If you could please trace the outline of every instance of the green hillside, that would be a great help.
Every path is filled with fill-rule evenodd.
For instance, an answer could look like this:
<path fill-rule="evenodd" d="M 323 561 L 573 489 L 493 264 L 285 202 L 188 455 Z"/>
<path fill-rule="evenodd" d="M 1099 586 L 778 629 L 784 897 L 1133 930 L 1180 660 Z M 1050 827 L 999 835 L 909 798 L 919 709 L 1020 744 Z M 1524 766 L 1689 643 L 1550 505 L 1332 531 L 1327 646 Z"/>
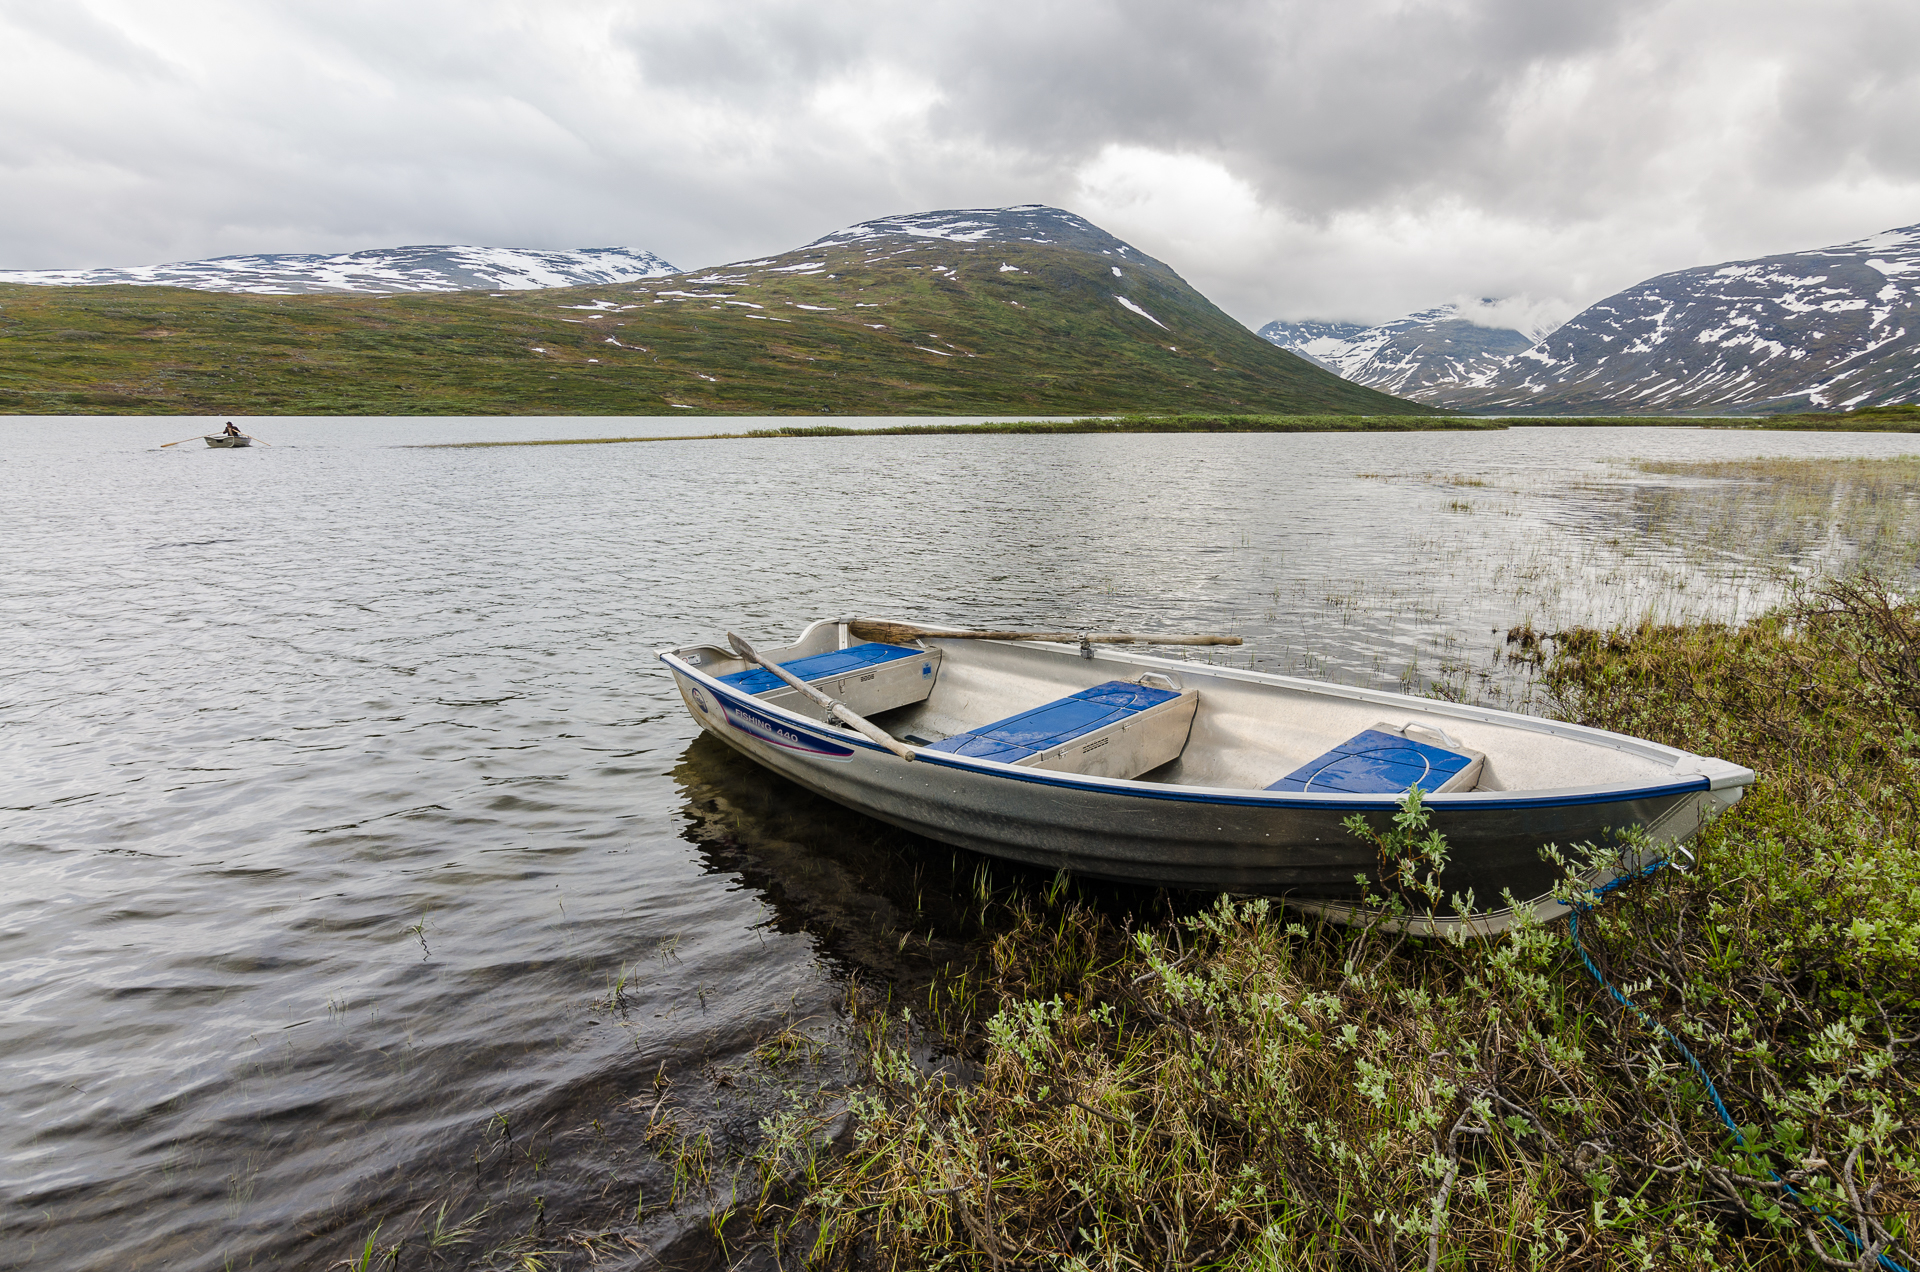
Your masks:
<path fill-rule="evenodd" d="M 973 414 L 1201 413 L 1431 415 L 1434 409 L 1354 385 L 1267 343 L 1225 315 L 1162 264 L 1136 255 L 1116 258 L 1059 243 L 884 239 L 809 248 L 771 259 L 628 284 L 506 293 L 258 296 L 136 286 L 72 287 L 0 286 L 0 414 L 406 415 Z"/>

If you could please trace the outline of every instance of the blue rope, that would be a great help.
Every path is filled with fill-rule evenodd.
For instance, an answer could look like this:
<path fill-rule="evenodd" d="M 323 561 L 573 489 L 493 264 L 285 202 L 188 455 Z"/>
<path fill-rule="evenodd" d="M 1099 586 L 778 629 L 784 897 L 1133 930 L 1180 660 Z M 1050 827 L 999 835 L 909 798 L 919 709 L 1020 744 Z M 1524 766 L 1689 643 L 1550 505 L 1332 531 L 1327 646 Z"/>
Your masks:
<path fill-rule="evenodd" d="M 1667 859 L 1659 859 L 1633 874 L 1622 875 L 1591 891 L 1592 900 L 1571 903 L 1568 917 L 1570 934 L 1584 964 L 1596 982 L 1618 1003 L 1632 1012 L 1642 1024 L 1665 1040 L 1683 1057 L 1706 1090 L 1718 1115 L 1741 1148 L 1750 1151 L 1747 1140 L 1730 1114 L 1716 1086 L 1703 1065 L 1679 1037 L 1664 1025 L 1652 1019 L 1603 976 L 1579 938 L 1579 916 L 1595 908 L 1597 901 L 1627 884 L 1650 876 L 1671 864 Z M 1867 1245 L 1852 1229 L 1808 1200 L 1776 1171 L 1768 1169 L 1772 1179 L 1781 1185 L 1786 1194 L 1823 1220 L 1853 1248 L 1864 1251 Z M 1884 1254 L 1876 1255 L 1879 1266 L 1887 1272 L 1910 1272 L 1907 1268 Z"/>

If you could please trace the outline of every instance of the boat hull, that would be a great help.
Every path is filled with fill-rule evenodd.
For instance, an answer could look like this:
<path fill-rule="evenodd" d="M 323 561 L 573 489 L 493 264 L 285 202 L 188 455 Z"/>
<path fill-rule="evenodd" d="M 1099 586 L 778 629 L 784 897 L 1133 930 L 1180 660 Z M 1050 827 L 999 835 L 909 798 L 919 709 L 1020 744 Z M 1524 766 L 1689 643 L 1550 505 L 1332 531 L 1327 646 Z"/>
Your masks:
<path fill-rule="evenodd" d="M 205 435 L 204 439 L 207 445 L 211 448 L 225 449 L 250 447 L 252 439 L 246 436 L 235 437 L 222 435 Z"/>
<path fill-rule="evenodd" d="M 662 653 L 690 713 L 702 728 L 758 764 L 834 802 L 933 840 L 1038 867 L 1124 883 L 1276 896 L 1346 918 L 1360 905 L 1379 869 L 1375 848 L 1341 824 L 1357 812 L 1382 829 L 1399 807 L 1397 797 L 1302 795 L 1096 778 L 976 761 L 927 750 L 908 763 L 848 730 L 770 706 L 693 667 L 670 651 Z M 1547 897 L 1562 873 L 1540 855 L 1543 846 L 1606 845 L 1629 828 L 1643 828 L 1656 846 L 1684 841 L 1710 816 L 1740 798 L 1743 771 L 1724 765 L 1720 790 L 1707 775 L 1677 774 L 1657 781 L 1544 791 L 1481 790 L 1428 797 L 1431 828 L 1446 836 L 1451 850 L 1443 885 L 1448 893 L 1473 898 L 1474 925 L 1491 930 L 1503 926 L 1517 909 L 1545 916 L 1565 910 Z M 1208 667 L 1129 656 L 1127 666 L 1165 665 L 1208 696 Z M 1233 671 L 1237 686 L 1221 681 L 1220 692 L 1246 691 L 1248 681 L 1285 679 Z M 1423 920 L 1437 930 L 1458 920 Z M 1404 699 L 1430 712 L 1433 703 Z"/>

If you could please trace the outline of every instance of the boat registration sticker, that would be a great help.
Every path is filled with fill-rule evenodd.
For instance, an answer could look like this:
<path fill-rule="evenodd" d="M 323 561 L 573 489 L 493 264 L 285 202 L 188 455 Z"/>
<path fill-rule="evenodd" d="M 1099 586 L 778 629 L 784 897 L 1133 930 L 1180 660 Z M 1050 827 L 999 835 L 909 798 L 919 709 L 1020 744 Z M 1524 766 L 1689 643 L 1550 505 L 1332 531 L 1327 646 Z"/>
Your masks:
<path fill-rule="evenodd" d="M 729 723 L 741 732 L 782 749 L 834 761 L 847 761 L 853 757 L 853 750 L 822 738 L 812 736 L 752 709 L 721 698 L 720 705 Z"/>

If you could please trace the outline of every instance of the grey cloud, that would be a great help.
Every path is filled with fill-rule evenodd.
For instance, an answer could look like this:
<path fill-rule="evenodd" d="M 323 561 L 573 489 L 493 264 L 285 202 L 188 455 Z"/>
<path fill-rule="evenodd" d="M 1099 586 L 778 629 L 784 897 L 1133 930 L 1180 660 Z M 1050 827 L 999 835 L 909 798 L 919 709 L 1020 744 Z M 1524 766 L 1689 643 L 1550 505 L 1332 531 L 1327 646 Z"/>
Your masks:
<path fill-rule="evenodd" d="M 22 0 L 0 6 L 0 18 L 24 31 L 52 43 L 110 73 L 166 80 L 180 75 L 181 67 L 149 46 L 130 38 L 126 33 L 100 17 L 85 3 L 53 4 Z"/>
<path fill-rule="evenodd" d="M 833 22 L 833 15 L 819 6 L 779 4 L 759 7 L 752 21 L 716 19 L 718 15 L 682 9 L 666 15 L 628 16 L 616 23 L 616 36 L 645 82 L 702 98 L 775 107 L 799 88 L 850 68 L 867 53 L 856 29 Z"/>
<path fill-rule="evenodd" d="M 942 114 L 945 123 L 1069 160 L 1119 139 L 1228 156 L 1267 193 L 1309 213 L 1322 213 L 1487 164 L 1497 151 L 1504 97 L 1541 64 L 1575 55 L 1613 36 L 1624 14 L 1647 6 L 1617 2 L 1567 6 L 1496 0 L 1482 5 L 1243 3 L 1183 7 L 1138 3 L 1106 8 L 1091 23 L 1060 18 L 998 61 L 988 40 L 943 40 L 942 79 L 960 90 Z"/>
<path fill-rule="evenodd" d="M 1807 33 L 1812 42 L 1784 72 L 1780 91 L 1781 143 L 1770 166 L 1777 180 L 1785 182 L 1836 173 L 1851 165 L 1872 172 L 1920 177 L 1920 131 L 1912 125 L 1920 97 L 1920 8 L 1900 6 L 1889 9 L 1855 3 L 1839 8 L 1842 20 Z"/>
<path fill-rule="evenodd" d="M 966 5 L 641 3 L 624 0 L 421 0 L 411 3 L 91 0 L 87 5 L 0 4 L 0 42 L 48 51 L 0 82 L 0 268 L 136 264 L 243 251 L 334 250 L 455 240 L 537 248 L 628 243 L 692 267 L 788 248 L 861 218 L 932 208 L 1041 201 L 1075 208 L 1170 263 L 1242 318 L 1384 318 L 1460 295 L 1516 295 L 1528 313 L 1569 308 L 1668 268 L 1829 242 L 1920 219 L 1920 144 L 1909 122 L 1920 64 L 1920 17 L 1907 0 L 1859 0 L 1815 9 L 1782 0 L 1348 0 L 1229 0 L 1178 6 L 1144 0 L 1000 0 Z"/>

